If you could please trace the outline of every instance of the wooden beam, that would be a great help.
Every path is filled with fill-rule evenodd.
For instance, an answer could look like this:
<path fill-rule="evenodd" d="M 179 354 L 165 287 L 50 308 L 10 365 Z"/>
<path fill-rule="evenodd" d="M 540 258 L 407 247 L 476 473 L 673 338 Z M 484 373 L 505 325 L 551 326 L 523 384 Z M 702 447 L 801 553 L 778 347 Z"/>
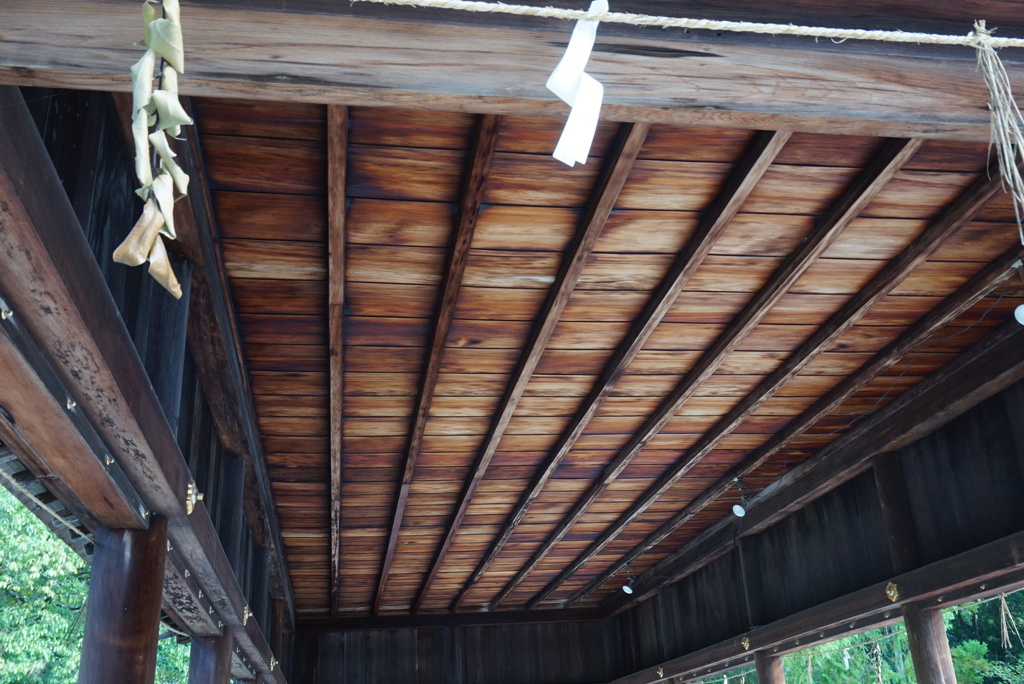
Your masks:
<path fill-rule="evenodd" d="M 617 455 L 555 532 L 564 535 L 589 506 L 679 411 L 684 404 L 716 370 L 807 270 L 887 184 L 920 147 L 920 140 L 889 140 L 873 160 L 854 180 L 839 199 L 704 354 Z M 828 346 L 868 308 L 853 309 L 857 317 L 836 318 L 810 339 L 817 344 L 806 343 L 710 430 L 620 518 L 527 604 L 531 609 L 536 606 L 622 530 L 625 526 L 694 466 L 753 411 Z M 898 280 L 892 280 L 885 291 L 894 286 Z"/>
<path fill-rule="evenodd" d="M 903 606 L 904 619 L 916 680 L 920 684 L 956 684 L 957 680 L 945 626 L 941 612 L 938 608 L 911 603 Z"/>
<path fill-rule="evenodd" d="M 778 656 L 769 654 L 765 651 L 761 650 L 756 652 L 754 655 L 757 679 L 758 684 L 785 684 L 785 676 L 782 658 Z"/>
<path fill-rule="evenodd" d="M 472 469 L 471 475 L 461 495 L 455 514 L 413 606 L 414 613 L 419 610 L 465 515 L 471 499 L 491 460 L 571 295 L 646 138 L 649 126 L 645 124 L 624 124 L 605 160 L 605 165 L 577 231 L 562 260 L 559 270 L 515 368 Z"/>
<path fill-rule="evenodd" d="M 728 518 L 714 526 L 640 576 L 633 596 L 626 600 L 613 597 L 604 603 L 614 614 L 650 596 L 661 586 L 678 580 L 731 550 L 740 535 L 747 536 L 758 533 L 864 471 L 875 454 L 896 448 L 934 430 L 965 411 L 1024 377 L 1024 328 L 1011 321 L 844 434 L 814 457 L 789 472 L 751 501 L 741 525 L 736 519 Z"/>
<path fill-rule="evenodd" d="M 343 329 L 345 296 L 346 178 L 348 139 L 348 109 L 341 106 L 328 106 L 327 111 L 327 167 L 328 221 L 327 225 L 328 267 L 329 384 L 330 480 L 330 566 L 329 575 L 332 612 L 336 611 L 340 601 L 341 561 L 341 478 L 343 449 L 344 371 L 344 346 Z"/>
<path fill-rule="evenodd" d="M 0 291 L 59 375 L 79 408 L 91 421 L 149 510 L 168 519 L 168 535 L 225 624 L 241 627 L 245 597 L 220 544 L 205 506 L 201 504 L 188 516 L 184 503 L 190 473 L 94 258 L 87 258 L 91 251 L 18 89 L 0 86 L 0 105 L 4 124 L 0 129 L 0 250 L 4 255 L 4 268 L 0 270 Z M 253 661 L 269 669 L 269 650 L 254 620 L 246 630 L 239 630 L 238 641 Z"/>
<path fill-rule="evenodd" d="M 898 455 L 892 452 L 875 455 L 872 460 L 872 467 L 884 520 L 888 541 L 893 573 L 898 574 L 912 570 L 921 564 L 918 542 L 916 533 L 902 465 Z"/>
<path fill-rule="evenodd" d="M 564 116 L 565 109 L 543 86 L 564 50 L 568 24 L 541 19 L 466 17 L 457 12 L 399 12 L 396 7 L 364 11 L 320 3 L 305 9 L 273 3 L 241 8 L 189 2 L 185 15 L 189 64 L 180 86 L 186 95 L 369 106 L 396 106 L 479 113 Z M 705 33 L 606 26 L 602 28 L 591 70 L 606 88 L 602 117 L 623 121 L 902 137 L 968 138 L 988 141 L 987 93 L 976 73 L 972 51 L 961 48 L 907 50 L 886 45 L 887 52 L 851 41 L 840 50 L 808 40 L 784 43 L 745 36 L 727 40 Z M 0 44 L 0 83 L 67 88 L 130 91 L 129 67 L 142 53 L 130 43 L 139 33 L 137 17 L 118 2 L 99 0 L 18 2 L 3 0 L 4 39 Z M 1007 68 L 1019 93 L 1023 84 L 1019 69 Z M 666 58 L 688 65 L 686 69 L 666 69 Z M 224 42 L 224 35 L 245 36 L 242 44 Z"/>
<path fill-rule="evenodd" d="M 589 621 L 601 619 L 604 615 L 600 612 L 592 609 L 575 609 L 571 610 L 511 611 L 465 612 L 454 614 L 386 615 L 367 617 L 335 618 L 308 618 L 298 621 L 298 631 L 309 633 L 387 629 L 400 629 L 442 627 L 459 627 L 516 624 L 532 624 Z"/>
<path fill-rule="evenodd" d="M 451 606 L 453 613 L 503 547 L 536 499 L 648 339 L 660 323 L 723 232 L 791 136 L 790 132 L 762 132 L 757 135 L 726 181 L 716 200 L 702 218 L 699 226 L 684 248 L 679 252 L 668 273 L 607 363 L 570 423 L 563 432 L 505 523 L 501 531 Z M 494 601 L 495 606 L 507 595 L 504 591 Z"/>
<path fill-rule="evenodd" d="M 153 516 L 148 529 L 114 531 L 100 528 L 95 531 L 95 543 L 78 682 L 82 684 L 98 684 L 117 681 L 150 684 L 154 681 L 165 557 L 167 552 L 167 520 L 161 516 Z"/>
<path fill-rule="evenodd" d="M 230 684 L 231 674 L 231 660 L 233 644 L 233 628 L 225 628 L 223 635 L 206 638 L 193 638 L 190 651 L 188 679 L 189 684 Z"/>
<path fill-rule="evenodd" d="M 1020 580 L 1019 572 L 1024 566 L 1024 531 L 1014 534 L 962 553 L 877 583 L 733 637 L 703 649 L 615 680 L 612 684 L 650 684 L 677 678 L 684 681 L 749 662 L 752 651 L 767 650 L 779 656 L 805 648 L 818 642 L 857 632 L 883 624 L 889 624 L 900 620 L 900 607 L 915 603 L 933 606 L 949 606 L 985 593 L 998 593 L 999 589 Z M 890 580 L 898 586 L 898 597 L 894 602 L 886 596 L 886 586 Z"/>
<path fill-rule="evenodd" d="M 451 241 L 443 281 L 441 298 L 425 369 L 422 378 L 400 486 L 373 607 L 373 615 L 378 614 L 383 600 L 384 590 L 394 555 L 430 409 L 449 333 L 464 275 L 482 201 L 485 184 L 497 144 L 500 121 L 499 116 L 485 115 L 477 118 L 471 149 L 464 177 L 459 211 Z"/>

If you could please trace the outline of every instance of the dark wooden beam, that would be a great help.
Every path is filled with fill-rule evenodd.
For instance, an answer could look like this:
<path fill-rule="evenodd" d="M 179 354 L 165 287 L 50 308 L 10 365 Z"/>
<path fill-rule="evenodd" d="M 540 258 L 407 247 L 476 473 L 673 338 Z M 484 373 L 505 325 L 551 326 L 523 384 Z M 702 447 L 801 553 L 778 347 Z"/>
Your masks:
<path fill-rule="evenodd" d="M 161 516 L 152 516 L 148 530 L 108 530 L 102 527 L 95 531 L 95 543 L 78 682 L 82 684 L 104 684 L 108 682 L 134 682 L 150 684 L 154 681 L 165 557 L 167 552 L 167 520 Z"/>
<path fill-rule="evenodd" d="M 441 298 L 425 369 L 423 374 L 396 504 L 373 607 L 375 616 L 379 612 L 389 571 L 392 563 L 431 405 L 449 333 L 464 275 L 482 201 L 485 184 L 497 144 L 500 121 L 499 116 L 485 115 L 477 119 L 461 193 L 460 207 L 451 241 L 443 281 Z"/>
<path fill-rule="evenodd" d="M 370 106 L 396 106 L 479 113 L 564 116 L 565 107 L 543 88 L 548 75 L 561 56 L 570 29 L 567 23 L 541 19 L 467 17 L 457 12 L 401 12 L 395 7 L 368 12 L 319 4 L 311 10 L 274 3 L 242 8 L 190 2 L 186 8 L 188 71 L 180 86 L 187 95 Z M 606 87 L 602 116 L 611 120 L 900 137 L 963 137 L 988 141 L 987 93 L 976 73 L 972 50 L 957 47 L 913 50 L 885 46 L 888 52 L 850 41 L 841 50 L 806 39 L 785 44 L 744 35 L 734 40 L 717 39 L 713 33 L 603 26 L 591 70 Z M 0 83 L 79 89 L 130 91 L 129 67 L 142 53 L 130 43 L 139 35 L 138 18 L 119 3 L 100 0 L 16 2 L 4 1 L 4 40 L 0 46 Z M 222 40 L 223 35 L 239 35 L 259 50 L 242 50 Z M 687 69 L 664 69 L 666 57 L 686 62 Z M 1020 91 L 1020 69 L 1007 69 Z M 969 20 L 956 33 L 967 33 Z M 402 50 L 392 49 L 400 36 Z"/>
<path fill-rule="evenodd" d="M 1019 571 L 1024 568 L 1024 532 L 1020 532 L 965 552 L 871 585 L 760 627 L 755 628 L 714 645 L 618 679 L 610 684 L 651 684 L 675 677 L 684 681 L 748 663 L 753 652 L 765 650 L 779 656 L 805 648 L 821 641 L 898 621 L 901 616 L 900 607 L 915 604 L 935 607 L 953 605 L 984 593 L 997 593 L 999 589 L 1020 581 Z M 896 585 L 899 594 L 894 602 L 887 596 L 886 589 L 890 581 Z"/>
<path fill-rule="evenodd" d="M 866 470 L 875 454 L 896 448 L 936 429 L 965 411 L 1024 377 L 1024 328 L 1011 321 L 847 432 L 808 461 L 795 468 L 753 499 L 742 522 L 732 518 L 725 519 L 641 575 L 636 584 L 634 595 L 627 600 L 612 597 L 603 604 L 614 614 L 652 595 L 659 587 L 682 578 L 731 550 L 739 536 L 756 534 Z"/>
<path fill-rule="evenodd" d="M 190 515 L 184 510 L 189 471 L 95 260 L 86 256 L 92 253 L 18 89 L 0 86 L 0 109 L 5 123 L 0 129 L 0 246 L 5 266 L 0 271 L 0 292 L 63 380 L 79 409 L 89 418 L 149 510 L 168 519 L 168 535 L 225 624 L 242 627 L 245 597 L 220 544 L 205 506 L 200 503 Z M 252 660 L 268 668 L 269 650 L 254 620 L 236 638 Z"/>
<path fill-rule="evenodd" d="M 457 627 L 514 624 L 590 621 L 603 618 L 603 613 L 590 609 L 576 609 L 572 610 L 508 611 L 466 612 L 454 614 L 437 614 L 380 616 L 341 618 L 308 618 L 298 621 L 298 631 L 312 633 L 385 629 L 402 629 L 426 627 Z"/>
<path fill-rule="evenodd" d="M 792 286 L 889 182 L 920 146 L 920 140 L 890 140 L 782 264 L 627 443 L 560 525 L 552 539 L 556 542 L 657 434 L 759 323 Z M 526 605 L 534 608 L 612 539 L 630 522 L 688 471 L 763 402 L 794 376 L 819 353 L 825 349 L 869 307 L 861 306 L 846 317 L 836 317 L 811 339 L 815 344 L 806 343 L 710 430 L 621 517 L 591 546 L 567 567 Z M 903 277 L 900 270 L 888 284 L 885 293 Z"/>
<path fill-rule="evenodd" d="M 927 607 L 913 603 L 903 605 L 904 619 L 916 680 L 919 684 L 956 684 L 957 680 L 945 626 L 941 611 L 936 607 Z"/>
<path fill-rule="evenodd" d="M 329 106 L 327 112 L 328 264 L 329 388 L 330 476 L 330 579 L 332 612 L 336 610 L 340 601 L 341 523 L 341 479 L 343 448 L 344 374 L 344 348 L 343 329 L 345 296 L 346 180 L 348 137 L 348 108 L 340 106 Z"/>
<path fill-rule="evenodd" d="M 229 627 L 224 630 L 224 634 L 216 637 L 204 638 L 193 638 L 190 651 L 188 680 L 189 684 L 230 684 L 231 672 L 231 660 L 233 645 L 233 629 Z"/>
<path fill-rule="evenodd" d="M 919 549 L 910 503 L 907 492 L 903 469 L 899 457 L 893 453 L 884 453 L 873 456 L 872 467 L 885 524 L 893 572 L 898 574 L 912 570 L 921 564 Z"/>
<path fill-rule="evenodd" d="M 762 132 L 757 135 L 726 181 L 716 200 L 703 216 L 697 230 L 677 256 L 668 273 L 607 363 L 570 423 L 562 433 L 503 526 L 501 531 L 451 606 L 454 613 L 474 584 L 478 581 L 501 550 L 565 457 L 573 447 L 637 354 L 660 323 L 720 236 L 769 167 L 790 136 L 790 132 Z M 507 593 L 503 591 L 494 601 L 495 606 Z"/>
<path fill-rule="evenodd" d="M 782 658 L 778 656 L 769 654 L 762 650 L 755 652 L 754 657 L 758 684 L 785 684 L 785 676 Z"/>
<path fill-rule="evenodd" d="M 494 454 L 509 422 L 525 390 L 567 303 L 646 138 L 649 126 L 645 124 L 624 124 L 605 160 L 605 165 L 577 231 L 562 260 L 559 270 L 515 368 L 472 469 L 471 475 L 462 493 L 452 521 L 413 606 L 414 614 L 420 608 L 464 517 L 470 501 Z"/>

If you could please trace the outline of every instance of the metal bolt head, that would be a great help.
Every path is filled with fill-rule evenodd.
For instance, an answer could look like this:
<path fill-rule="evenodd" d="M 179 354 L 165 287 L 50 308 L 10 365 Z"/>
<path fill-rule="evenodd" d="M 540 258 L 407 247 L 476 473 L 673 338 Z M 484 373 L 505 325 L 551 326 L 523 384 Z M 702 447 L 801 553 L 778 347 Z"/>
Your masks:
<path fill-rule="evenodd" d="M 191 573 L 190 573 L 189 569 L 186 568 L 183 573 L 185 578 L 186 578 L 190 577 Z"/>
<path fill-rule="evenodd" d="M 75 400 L 70 397 L 67 397 L 66 402 L 66 406 L 68 410 L 72 410 L 76 408 L 77 404 Z"/>
<path fill-rule="evenodd" d="M 0 309 L 0 320 L 7 320 L 13 316 L 13 312 L 8 308 L 4 307 L 4 308 Z"/>
<path fill-rule="evenodd" d="M 106 467 L 108 467 L 108 468 L 114 464 L 114 460 L 112 456 L 108 454 L 104 456 L 104 462 Z"/>

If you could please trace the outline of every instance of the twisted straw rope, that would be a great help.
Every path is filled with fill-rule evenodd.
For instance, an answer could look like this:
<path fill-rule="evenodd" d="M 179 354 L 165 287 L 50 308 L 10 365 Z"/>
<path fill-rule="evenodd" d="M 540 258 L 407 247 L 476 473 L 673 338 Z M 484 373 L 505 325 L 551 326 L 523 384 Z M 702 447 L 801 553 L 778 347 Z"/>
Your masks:
<path fill-rule="evenodd" d="M 568 20 L 593 19 L 601 22 L 655 27 L 781 35 L 790 35 L 837 40 L 856 40 L 977 47 L 986 46 L 995 49 L 1010 47 L 1024 47 L 1024 39 L 993 37 L 983 30 L 976 30 L 962 36 L 898 31 L 826 28 L 785 24 L 693 19 L 615 12 L 591 15 L 588 11 L 466 0 L 350 0 L 360 2 L 484 13 L 496 13 Z"/>

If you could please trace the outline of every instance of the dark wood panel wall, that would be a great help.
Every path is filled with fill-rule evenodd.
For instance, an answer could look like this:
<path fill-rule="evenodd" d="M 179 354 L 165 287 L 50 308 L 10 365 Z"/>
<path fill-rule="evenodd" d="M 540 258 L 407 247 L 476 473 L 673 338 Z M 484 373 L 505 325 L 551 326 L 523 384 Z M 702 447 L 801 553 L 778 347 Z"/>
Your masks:
<path fill-rule="evenodd" d="M 881 582 L 911 568 L 895 569 L 875 475 L 870 469 L 760 533 L 744 538 L 736 548 L 680 581 L 661 589 L 653 598 L 613 618 L 599 621 L 492 626 L 385 629 L 297 635 L 295 683 L 400 682 L 427 684 L 446 682 L 603 682 L 686 655 Z M 1024 488 L 1024 431 L 1014 420 L 1024 412 L 1024 381 L 991 398 L 940 429 L 901 450 L 878 457 L 897 460 L 903 472 L 911 521 L 909 528 L 920 549 L 920 567 L 1024 530 L 1024 515 L 1019 494 Z M 809 632 L 825 625 L 806 625 Z"/>
<path fill-rule="evenodd" d="M 618 621 L 606 620 L 529 624 L 414 628 L 297 635 L 293 681 L 323 684 L 522 684 L 585 684 L 604 681 L 633 671 L 632 661 L 622 649 Z"/>

